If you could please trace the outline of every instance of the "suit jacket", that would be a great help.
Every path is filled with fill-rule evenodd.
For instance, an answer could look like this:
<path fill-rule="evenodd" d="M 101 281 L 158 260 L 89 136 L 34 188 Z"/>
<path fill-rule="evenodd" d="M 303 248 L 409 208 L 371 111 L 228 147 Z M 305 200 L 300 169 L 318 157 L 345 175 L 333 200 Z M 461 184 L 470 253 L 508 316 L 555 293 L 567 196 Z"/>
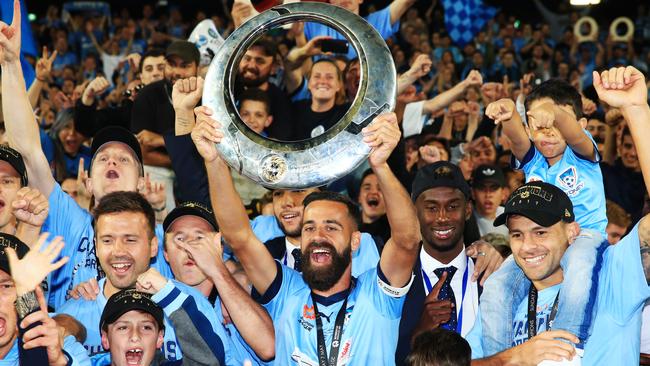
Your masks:
<path fill-rule="evenodd" d="M 398 343 L 395 358 L 396 365 L 405 365 L 405 360 L 411 350 L 411 337 L 418 324 L 424 307 L 424 303 L 426 296 L 423 284 L 422 272 L 421 267 L 421 263 L 418 254 L 418 259 L 413 269 L 415 277 L 409 291 L 406 296 L 399 327 Z M 479 298 L 482 291 L 482 286 L 478 285 L 478 290 Z M 479 284 L 482 276 L 477 281 Z"/>

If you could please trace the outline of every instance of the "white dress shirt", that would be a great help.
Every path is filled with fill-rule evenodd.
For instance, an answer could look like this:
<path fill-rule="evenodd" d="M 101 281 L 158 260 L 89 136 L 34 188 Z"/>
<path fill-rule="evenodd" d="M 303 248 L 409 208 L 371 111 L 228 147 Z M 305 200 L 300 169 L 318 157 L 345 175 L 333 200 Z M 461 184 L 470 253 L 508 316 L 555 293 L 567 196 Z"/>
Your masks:
<path fill-rule="evenodd" d="M 285 236 L 285 245 L 286 249 L 285 254 L 283 258 L 282 263 L 290 268 L 295 269 L 295 260 L 291 252 L 295 249 L 300 249 L 300 246 L 296 246 L 289 242 L 289 241 Z"/>

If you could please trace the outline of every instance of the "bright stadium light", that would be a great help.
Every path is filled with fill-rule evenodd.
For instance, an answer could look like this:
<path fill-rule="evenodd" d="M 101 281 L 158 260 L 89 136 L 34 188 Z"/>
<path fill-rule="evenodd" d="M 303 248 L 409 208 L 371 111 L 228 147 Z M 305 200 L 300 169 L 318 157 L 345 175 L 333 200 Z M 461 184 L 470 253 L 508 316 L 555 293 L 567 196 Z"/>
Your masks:
<path fill-rule="evenodd" d="M 570 0 L 570 4 L 574 6 L 579 6 L 596 5 L 600 3 L 600 0 Z"/>

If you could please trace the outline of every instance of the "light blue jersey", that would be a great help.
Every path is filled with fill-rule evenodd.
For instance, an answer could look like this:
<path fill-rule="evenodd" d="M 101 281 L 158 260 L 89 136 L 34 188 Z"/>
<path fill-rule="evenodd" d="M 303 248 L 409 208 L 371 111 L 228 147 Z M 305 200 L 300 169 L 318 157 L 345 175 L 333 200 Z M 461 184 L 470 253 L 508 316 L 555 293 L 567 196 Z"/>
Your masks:
<path fill-rule="evenodd" d="M 406 292 L 410 284 L 401 292 L 405 295 L 397 297 L 393 294 L 396 289 L 388 289 L 386 282 L 377 266 L 361 275 L 356 281 L 347 299 L 346 312 L 341 339 L 337 365 L 387 365 L 394 364 L 400 318 Z M 265 294 L 259 299 L 268 311 L 274 323 L 276 338 L 276 364 L 285 365 L 318 366 L 317 339 L 317 331 L 311 291 L 299 273 L 278 263 L 278 275 Z M 326 298 L 316 296 L 324 330 L 325 345 L 329 354 L 335 320 L 345 298 L 345 291 Z"/>
<path fill-rule="evenodd" d="M 66 353 L 65 356 L 69 358 L 69 366 L 91 366 L 91 361 L 85 351 L 84 347 L 79 343 L 76 340 L 73 336 L 69 335 L 64 338 L 63 349 Z M 4 358 L 0 360 L 0 366 L 15 366 L 19 365 L 19 352 L 17 340 L 14 340 L 12 347 Z"/>
<path fill-rule="evenodd" d="M 371 235 L 367 233 L 362 233 L 359 248 L 352 252 L 352 276 L 357 277 L 369 270 L 376 267 L 380 257 L 377 247 Z M 281 229 L 275 216 L 267 215 L 260 215 L 251 221 L 251 227 L 257 238 L 263 243 L 271 239 L 285 235 Z"/>
<path fill-rule="evenodd" d="M 618 243 L 607 248 L 603 256 L 603 264 L 599 274 L 599 279 L 592 333 L 586 341 L 582 366 L 601 365 L 639 365 L 641 317 L 644 303 L 650 296 L 650 288 L 646 280 L 642 265 L 637 224 L 631 232 Z M 546 329 L 546 320 L 550 313 L 555 296 L 562 286 L 561 284 L 539 292 L 538 307 L 538 325 L 540 332 Z M 514 334 L 513 345 L 527 339 L 527 327 L 525 323 L 527 315 L 527 298 L 518 307 L 514 320 Z M 483 337 L 481 321 L 477 321 L 467 338 L 471 346 L 473 359 L 484 357 L 481 341 Z"/>
<path fill-rule="evenodd" d="M 561 159 L 550 168 L 546 159 L 531 142 L 531 147 L 522 162 L 514 161 L 514 168 L 524 170 L 526 182 L 541 181 L 555 185 L 564 191 L 573 202 L 575 218 L 582 228 L 597 230 L 606 236 L 605 230 L 607 223 L 604 188 L 602 175 L 599 164 L 600 156 L 598 155 L 596 161 L 592 161 L 575 153 L 568 145 Z M 593 144 L 593 140 L 588 132 L 584 131 L 589 137 Z"/>
<path fill-rule="evenodd" d="M 106 305 L 107 300 L 102 290 L 95 300 L 88 301 L 83 299 L 71 299 L 62 306 L 59 312 L 69 314 L 87 327 L 87 336 L 84 346 L 91 356 L 105 351 L 101 344 L 101 336 L 99 325 L 102 311 Z M 216 313 L 205 297 L 195 289 L 174 280 L 169 280 L 165 287 L 152 296 L 152 300 L 164 308 L 168 305 L 162 300 L 176 288 L 193 297 L 200 312 L 204 314 L 211 324 L 214 331 L 223 342 L 227 365 L 236 364 L 230 358 L 230 344 L 224 328 Z M 182 358 L 181 349 L 170 321 L 166 313 L 165 318 L 165 329 L 163 349 L 166 359 L 171 360 L 178 360 Z M 99 288 L 103 289 L 106 279 L 99 280 Z"/>
<path fill-rule="evenodd" d="M 59 184 L 55 184 L 49 198 L 50 211 L 41 231 L 50 233 L 54 236 L 62 236 L 65 243 L 65 245 L 59 257 L 68 256 L 70 260 L 59 269 L 51 273 L 50 278 L 48 302 L 56 310 L 70 298 L 67 294 L 69 290 L 90 279 L 98 277 L 98 265 L 94 243 L 94 229 L 92 223 L 93 219 L 91 214 L 77 204 L 75 200 L 63 191 Z M 163 233 L 162 225 L 156 225 L 156 232 L 159 242 L 159 250 L 157 258 L 152 259 L 151 266 L 159 271 L 163 276 L 170 277 L 171 271 L 162 254 Z"/>
<path fill-rule="evenodd" d="M 392 24 L 391 25 L 390 7 L 386 7 L 386 8 L 370 14 L 363 18 L 380 34 L 383 39 L 388 39 L 399 30 L 400 23 L 399 20 Z M 304 34 L 308 41 L 317 36 L 328 36 L 334 39 L 345 40 L 346 38 L 334 29 L 320 23 L 306 22 L 304 26 Z M 345 56 L 350 60 L 357 57 L 356 51 L 354 49 L 351 44 Z"/>

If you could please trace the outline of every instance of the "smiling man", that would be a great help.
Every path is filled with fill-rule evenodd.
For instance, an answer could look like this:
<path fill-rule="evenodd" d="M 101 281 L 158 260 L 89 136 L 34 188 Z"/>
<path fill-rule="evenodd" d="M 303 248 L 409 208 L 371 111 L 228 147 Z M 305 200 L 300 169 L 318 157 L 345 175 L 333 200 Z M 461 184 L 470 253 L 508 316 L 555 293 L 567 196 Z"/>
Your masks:
<path fill-rule="evenodd" d="M 150 260 L 158 254 L 158 238 L 154 235 L 155 219 L 153 209 L 140 194 L 133 192 L 114 192 L 103 198 L 94 210 L 95 222 L 95 237 L 98 260 L 106 277 L 99 281 L 99 292 L 95 300 L 74 299 L 67 302 L 60 308 L 60 312 L 68 314 L 82 322 L 87 327 L 87 336 L 84 345 L 91 356 L 104 351 L 102 337 L 100 333 L 100 317 L 109 298 L 121 290 L 133 287 L 136 283 L 148 282 L 156 284 L 153 299 L 157 303 L 174 291 L 191 296 L 196 304 L 196 309 L 204 314 L 209 322 L 209 326 L 218 336 L 223 353 L 220 357 L 220 363 L 230 358 L 230 345 L 225 330 L 211 306 L 201 293 L 187 285 L 173 280 L 168 281 L 154 269 L 149 267 Z M 165 317 L 165 333 L 162 349 L 167 360 L 180 360 L 183 356 L 175 329 Z"/>
<path fill-rule="evenodd" d="M 556 186 L 542 182 L 530 182 L 521 187 L 512 194 L 505 206 L 505 212 L 496 219 L 495 224 L 506 223 L 510 233 L 510 243 L 514 260 L 527 277 L 528 297 L 512 309 L 503 307 L 502 312 L 512 312 L 512 328 L 497 324 L 490 318 L 484 318 L 476 323 L 468 337 L 472 349 L 473 365 L 536 365 L 543 360 L 562 361 L 578 357 L 572 344 L 566 342 L 578 343 L 574 334 L 551 327 L 558 312 L 558 295 L 561 290 L 571 293 L 571 289 L 563 286 L 564 273 L 560 263 L 567 249 L 577 239 L 581 227 L 575 222 L 572 203 L 566 194 Z M 648 245 L 650 226 L 649 218 L 645 217 L 627 236 L 614 246 L 608 246 L 603 255 L 603 264 L 598 274 L 598 285 L 593 330 L 585 344 L 583 365 L 619 364 L 637 364 L 639 359 L 639 335 L 642 305 L 650 295 L 650 290 L 641 260 L 641 254 Z M 510 348 L 493 355 L 483 352 L 487 341 L 483 335 L 485 327 L 492 327 L 508 333 L 511 343 Z M 619 345 L 614 352 L 610 346 L 614 344 Z"/>
<path fill-rule="evenodd" d="M 478 310 L 479 298 L 482 283 L 503 261 L 499 253 L 487 243 L 479 242 L 466 249 L 464 239 L 466 221 L 471 217 L 472 207 L 470 200 L 470 189 L 459 167 L 446 161 L 440 161 L 420 168 L 413 182 L 412 196 L 417 212 L 423 244 L 414 269 L 415 274 L 414 283 L 407 296 L 400 324 L 399 340 L 395 360 L 398 365 L 404 364 L 413 339 L 420 333 L 440 327 L 454 331 L 464 337 L 468 334 L 474 324 Z M 482 273 L 481 283 L 477 281 Z"/>

